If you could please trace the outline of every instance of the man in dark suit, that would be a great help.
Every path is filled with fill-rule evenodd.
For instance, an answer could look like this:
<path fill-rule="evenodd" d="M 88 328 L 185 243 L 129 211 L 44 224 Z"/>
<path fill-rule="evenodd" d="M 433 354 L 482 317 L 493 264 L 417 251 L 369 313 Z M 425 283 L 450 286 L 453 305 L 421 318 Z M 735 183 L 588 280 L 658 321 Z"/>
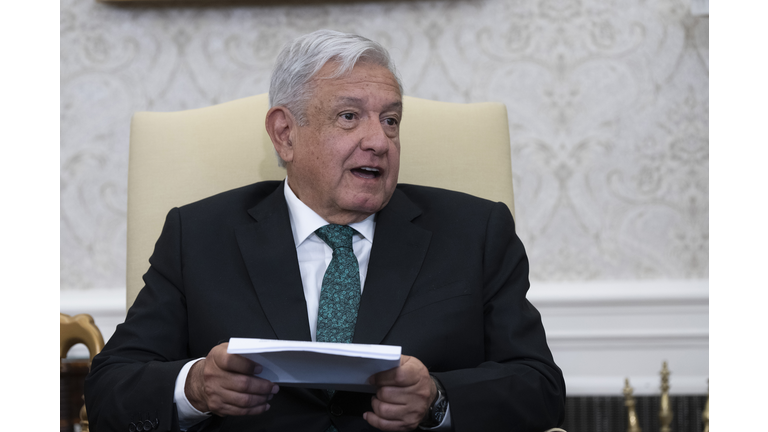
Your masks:
<path fill-rule="evenodd" d="M 152 255 L 144 286 L 126 319 L 95 360 L 86 383 L 86 403 L 93 430 L 259 430 L 298 431 L 407 430 L 433 428 L 437 430 L 544 430 L 562 422 L 565 396 L 564 380 L 548 349 L 539 314 L 525 298 L 528 287 L 528 261 L 506 205 L 444 190 L 397 184 L 400 151 L 399 126 L 402 116 L 402 89 L 386 50 L 366 38 L 321 30 L 297 39 L 280 53 L 272 79 L 266 127 L 287 174 L 286 181 L 254 183 L 171 211 Z M 402 345 L 401 366 L 372 376 L 377 394 L 280 387 L 257 376 L 261 366 L 225 351 L 230 337 L 244 337 Z M 334 237 L 345 237 L 344 247 L 334 244 Z"/>

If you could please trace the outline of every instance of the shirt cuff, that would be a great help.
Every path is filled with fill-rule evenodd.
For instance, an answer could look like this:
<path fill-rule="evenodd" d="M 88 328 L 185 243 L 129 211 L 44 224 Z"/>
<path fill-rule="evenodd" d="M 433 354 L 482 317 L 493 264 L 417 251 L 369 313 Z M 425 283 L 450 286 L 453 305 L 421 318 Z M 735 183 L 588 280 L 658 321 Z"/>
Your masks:
<path fill-rule="evenodd" d="M 430 428 L 419 426 L 419 429 L 425 430 L 440 431 L 447 431 L 452 429 L 450 409 L 450 401 L 446 407 L 446 411 L 445 416 L 440 424 L 434 427 Z"/>
<path fill-rule="evenodd" d="M 199 358 L 186 363 L 176 378 L 174 394 L 174 402 L 176 405 L 178 416 L 180 429 L 184 431 L 211 416 L 209 412 L 204 413 L 196 409 L 188 400 L 185 391 L 185 385 L 188 374 L 192 366 L 204 358 Z"/>

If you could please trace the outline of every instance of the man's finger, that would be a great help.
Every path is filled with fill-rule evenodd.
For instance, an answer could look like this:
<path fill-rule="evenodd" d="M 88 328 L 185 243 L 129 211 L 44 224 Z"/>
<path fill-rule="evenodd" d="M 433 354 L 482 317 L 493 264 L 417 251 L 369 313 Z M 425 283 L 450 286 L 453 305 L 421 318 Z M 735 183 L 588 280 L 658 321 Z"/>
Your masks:
<path fill-rule="evenodd" d="M 380 387 L 386 385 L 392 385 L 390 383 L 394 382 L 394 378 L 397 372 L 396 372 L 398 368 L 395 368 L 377 373 L 371 376 L 368 380 L 370 384 Z"/>
<path fill-rule="evenodd" d="M 406 405 L 413 400 L 413 395 L 408 391 L 408 388 L 392 386 L 384 386 L 377 389 L 375 400 L 376 399 L 390 404 L 399 405 Z"/>
<path fill-rule="evenodd" d="M 377 397 L 373 397 L 371 403 L 373 411 L 378 417 L 388 420 L 396 420 L 401 419 L 407 414 L 407 407 L 405 404 L 401 404 L 389 402 L 385 402 Z"/>
<path fill-rule="evenodd" d="M 419 366 L 423 367 L 423 363 L 412 361 L 413 357 L 402 355 L 400 359 L 400 366 L 395 368 L 380 372 L 372 376 L 369 381 L 378 387 L 387 386 L 405 387 L 415 384 L 418 380 Z"/>
<path fill-rule="evenodd" d="M 411 430 L 417 427 L 424 418 L 437 391 L 434 383 L 423 363 L 416 358 L 407 356 L 401 356 L 401 365 L 396 368 L 382 372 L 371 377 L 371 382 L 378 386 L 376 396 L 372 397 L 371 403 L 373 411 L 367 413 L 363 416 L 372 426 L 384 430 Z"/>
<path fill-rule="evenodd" d="M 211 353 L 213 359 L 216 366 L 220 369 L 227 371 L 250 375 L 261 372 L 262 368 L 261 366 L 251 360 L 236 354 L 229 354 L 226 350 L 229 343 L 223 343 L 214 348 Z"/>
<path fill-rule="evenodd" d="M 226 373 L 220 377 L 220 384 L 222 388 L 236 392 L 248 394 L 262 394 L 264 395 L 277 393 L 279 387 L 271 382 L 255 376 L 236 373 Z"/>
<path fill-rule="evenodd" d="M 409 431 L 418 427 L 418 422 L 414 424 L 405 422 L 398 420 L 391 420 L 382 418 L 373 412 L 366 412 L 363 416 L 368 423 L 375 428 L 387 431 Z"/>
<path fill-rule="evenodd" d="M 252 394 L 236 392 L 225 389 L 219 389 L 215 395 L 212 395 L 212 398 L 215 402 L 214 406 L 219 407 L 226 406 L 230 406 L 245 410 L 257 407 L 268 403 L 274 395 L 272 393 L 262 394 Z"/>
<path fill-rule="evenodd" d="M 256 415 L 261 414 L 269 410 L 272 406 L 268 403 L 262 404 L 256 406 L 246 407 L 241 407 L 224 403 L 222 403 L 214 413 L 221 416 L 233 416 Z"/>
<path fill-rule="evenodd" d="M 267 409 L 263 407 L 280 388 L 269 381 L 253 376 L 254 371 L 261 370 L 261 366 L 241 356 L 227 353 L 227 342 L 213 348 L 206 358 L 194 364 L 190 370 L 185 385 L 185 391 L 188 399 L 195 409 L 205 412 L 209 411 L 218 415 L 249 415 L 261 413 Z"/>
<path fill-rule="evenodd" d="M 249 378 L 252 382 L 244 385 L 251 387 L 250 390 L 256 390 L 252 393 L 227 389 L 227 383 L 223 384 L 220 382 L 213 382 L 205 388 L 208 404 L 208 411 L 220 415 L 253 415 L 262 413 L 268 409 L 269 402 L 280 388 L 269 381 L 253 377 L 244 377 Z"/>

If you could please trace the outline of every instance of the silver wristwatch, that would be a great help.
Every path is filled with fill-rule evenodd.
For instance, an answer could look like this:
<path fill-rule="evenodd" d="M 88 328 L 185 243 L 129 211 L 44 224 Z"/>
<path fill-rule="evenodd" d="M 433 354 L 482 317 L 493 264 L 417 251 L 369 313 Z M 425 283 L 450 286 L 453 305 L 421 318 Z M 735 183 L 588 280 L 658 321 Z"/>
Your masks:
<path fill-rule="evenodd" d="M 435 384 L 438 393 L 436 398 L 429 408 L 426 418 L 420 423 L 420 426 L 426 428 L 432 428 L 441 424 L 446 414 L 448 402 L 443 386 L 434 376 L 430 376 Z"/>

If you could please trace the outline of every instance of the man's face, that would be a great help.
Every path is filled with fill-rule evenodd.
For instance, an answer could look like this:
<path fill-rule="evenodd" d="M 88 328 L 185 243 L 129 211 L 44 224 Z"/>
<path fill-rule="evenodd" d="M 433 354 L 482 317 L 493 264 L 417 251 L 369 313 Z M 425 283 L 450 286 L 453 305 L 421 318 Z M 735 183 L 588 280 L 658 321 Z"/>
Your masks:
<path fill-rule="evenodd" d="M 402 115 L 402 99 L 397 82 L 389 70 L 380 66 L 358 63 L 348 75 L 333 79 L 322 79 L 336 71 L 336 64 L 329 62 L 318 73 L 313 81 L 315 87 L 306 108 L 307 126 L 297 126 L 291 133 L 292 152 L 286 161 L 290 186 L 299 199 L 330 223 L 346 224 L 359 221 L 380 210 L 388 203 L 396 187 L 399 169 L 399 127 Z"/>

